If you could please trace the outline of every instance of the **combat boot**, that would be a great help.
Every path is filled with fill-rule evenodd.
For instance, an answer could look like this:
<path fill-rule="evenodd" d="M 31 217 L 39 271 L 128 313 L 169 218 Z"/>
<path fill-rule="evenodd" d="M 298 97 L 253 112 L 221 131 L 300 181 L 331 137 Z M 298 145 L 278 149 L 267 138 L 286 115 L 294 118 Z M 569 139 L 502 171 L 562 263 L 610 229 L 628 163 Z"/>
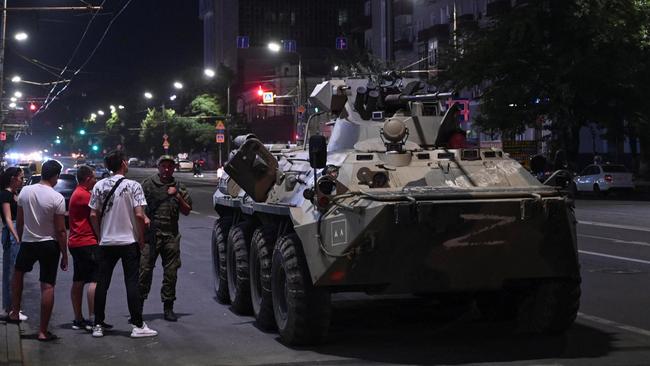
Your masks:
<path fill-rule="evenodd" d="M 175 322 L 179 319 L 175 313 L 174 314 L 173 307 L 173 302 L 171 301 L 167 301 L 165 302 L 164 303 L 164 319 L 168 321 Z"/>

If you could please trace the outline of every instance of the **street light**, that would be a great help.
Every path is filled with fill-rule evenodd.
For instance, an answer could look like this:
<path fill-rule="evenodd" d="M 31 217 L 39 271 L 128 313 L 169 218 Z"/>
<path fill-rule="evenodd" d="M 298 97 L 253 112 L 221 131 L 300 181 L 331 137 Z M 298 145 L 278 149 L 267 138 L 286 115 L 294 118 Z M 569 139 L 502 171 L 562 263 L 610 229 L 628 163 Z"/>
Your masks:
<path fill-rule="evenodd" d="M 17 104 L 15 102 L 11 102 L 9 105 L 9 107 L 13 109 L 14 108 L 16 108 Z"/>
<path fill-rule="evenodd" d="M 18 98 L 22 98 L 23 94 L 21 93 L 23 92 L 17 91 L 14 93 L 14 97 Z"/>
<path fill-rule="evenodd" d="M 178 98 L 177 97 L 176 95 L 172 95 L 172 97 L 171 95 L 169 99 L 172 101 L 174 101 Z"/>
<path fill-rule="evenodd" d="M 14 83 L 18 83 L 22 81 L 20 80 L 22 80 L 20 76 L 16 75 L 14 76 L 13 76 L 11 80 Z"/>
<path fill-rule="evenodd" d="M 302 57 L 299 52 L 293 51 L 298 57 L 298 81 L 297 96 L 296 111 L 302 104 Z M 268 43 L 268 48 L 271 52 L 275 53 L 279 53 L 282 48 L 280 44 L 275 42 Z M 296 123 L 295 127 L 298 128 L 298 114 L 296 113 Z"/>
<path fill-rule="evenodd" d="M 16 40 L 21 42 L 27 40 L 29 37 L 27 33 L 20 31 L 22 32 L 17 32 L 14 36 L 14 37 Z"/>
<path fill-rule="evenodd" d="M 177 81 L 176 82 L 175 81 L 173 85 L 174 87 L 174 88 L 178 90 L 183 89 L 184 85 L 181 82 Z"/>
<path fill-rule="evenodd" d="M 118 109 L 122 110 L 126 108 L 122 105 L 118 105 Z"/>
<path fill-rule="evenodd" d="M 272 42 L 268 44 L 268 49 L 273 52 L 278 53 L 281 49 L 281 45 L 275 42 Z"/>
<path fill-rule="evenodd" d="M 101 116 L 105 115 L 104 111 L 103 110 L 99 110 L 98 109 L 97 114 Z"/>
<path fill-rule="evenodd" d="M 17 102 L 18 99 L 15 97 L 11 97 L 10 100 L 12 102 Z"/>
<path fill-rule="evenodd" d="M 216 75 L 216 73 L 214 69 L 209 68 L 205 68 L 204 71 L 204 73 L 207 77 L 212 78 Z"/>
<path fill-rule="evenodd" d="M 144 97 L 147 99 L 151 99 L 153 98 L 153 94 L 152 93 L 147 91 L 148 92 L 144 92 Z"/>

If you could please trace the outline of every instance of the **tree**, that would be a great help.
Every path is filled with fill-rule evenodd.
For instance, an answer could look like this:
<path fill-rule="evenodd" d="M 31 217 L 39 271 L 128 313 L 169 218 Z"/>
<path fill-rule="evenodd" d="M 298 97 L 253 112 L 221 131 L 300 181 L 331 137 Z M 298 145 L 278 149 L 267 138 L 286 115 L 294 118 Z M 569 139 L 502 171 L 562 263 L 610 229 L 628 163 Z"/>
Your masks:
<path fill-rule="evenodd" d="M 553 134 L 571 159 L 577 156 L 579 129 L 587 123 L 596 122 L 613 133 L 639 131 L 648 117 L 647 103 L 641 102 L 648 87 L 648 57 L 650 13 L 648 1 L 620 0 L 597 1 L 591 0 L 543 0 L 526 2 L 497 17 L 487 28 L 461 35 L 462 49 L 453 49 L 446 57 L 450 65 L 441 82 L 448 82 L 457 89 L 481 87 L 481 117 L 477 122 L 485 129 L 516 133 L 534 124 L 540 115 L 552 120 Z"/>

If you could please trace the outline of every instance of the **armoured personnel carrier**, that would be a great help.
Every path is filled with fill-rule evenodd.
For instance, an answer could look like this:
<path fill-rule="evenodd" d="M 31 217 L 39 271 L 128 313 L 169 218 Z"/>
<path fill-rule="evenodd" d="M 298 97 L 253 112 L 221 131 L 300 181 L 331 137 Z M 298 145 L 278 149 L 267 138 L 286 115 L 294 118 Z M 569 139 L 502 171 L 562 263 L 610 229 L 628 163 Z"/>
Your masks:
<path fill-rule="evenodd" d="M 330 317 L 330 295 L 335 292 L 362 291 L 373 294 L 426 294 L 430 296 L 453 294 L 470 295 L 485 314 L 501 314 L 516 320 L 518 331 L 534 333 L 553 333 L 565 331 L 574 321 L 579 307 L 580 280 L 573 207 L 561 188 L 544 185 L 500 150 L 466 147 L 458 137 L 457 106 L 445 107 L 449 94 L 435 92 L 421 81 L 390 77 L 331 80 L 317 85 L 309 100 L 329 116 L 329 139 L 310 122 L 304 146 L 265 145 L 252 134 L 235 138 L 236 151 L 231 155 L 212 201 L 218 214 L 211 239 L 216 296 L 221 303 L 230 303 L 237 314 L 253 314 L 260 328 L 277 329 L 283 341 L 289 344 L 318 343 L 327 333 Z"/>

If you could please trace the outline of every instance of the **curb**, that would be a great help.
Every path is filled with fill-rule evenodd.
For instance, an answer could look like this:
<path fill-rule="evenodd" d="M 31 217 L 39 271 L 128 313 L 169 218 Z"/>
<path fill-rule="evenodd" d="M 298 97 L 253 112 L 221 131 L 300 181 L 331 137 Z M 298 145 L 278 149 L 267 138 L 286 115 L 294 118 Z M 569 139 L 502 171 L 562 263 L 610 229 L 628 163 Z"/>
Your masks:
<path fill-rule="evenodd" d="M 20 326 L 17 324 L 13 324 L 0 321 L 0 364 L 11 366 L 23 366 L 22 347 L 20 333 Z"/>

